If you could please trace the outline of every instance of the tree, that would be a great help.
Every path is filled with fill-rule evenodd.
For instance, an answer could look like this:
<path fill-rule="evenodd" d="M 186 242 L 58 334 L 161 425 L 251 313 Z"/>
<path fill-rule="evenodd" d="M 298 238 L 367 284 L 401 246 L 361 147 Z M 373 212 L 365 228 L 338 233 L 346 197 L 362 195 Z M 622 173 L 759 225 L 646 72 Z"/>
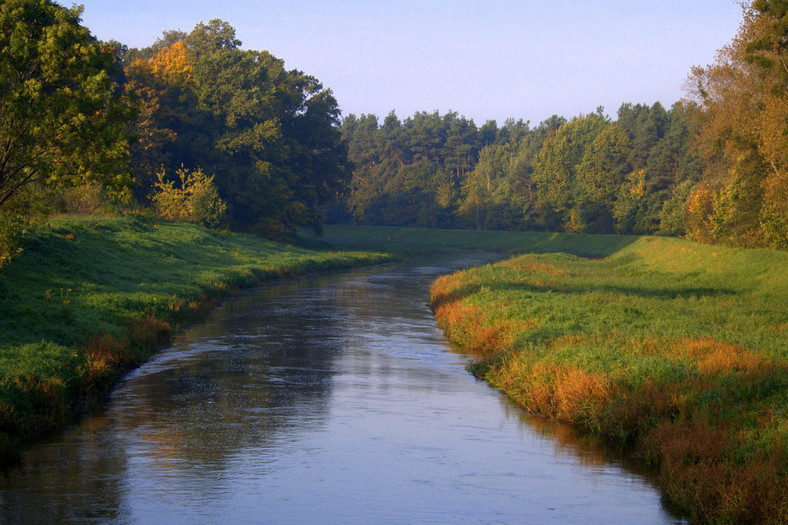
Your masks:
<path fill-rule="evenodd" d="M 283 61 L 264 51 L 242 50 L 225 46 L 208 46 L 212 53 L 205 52 L 196 62 L 195 79 L 200 107 L 211 114 L 214 121 L 208 130 L 216 156 L 211 170 L 216 174 L 215 182 L 227 204 L 234 226 L 270 237 L 281 237 L 305 225 L 319 234 L 323 223 L 320 206 L 345 188 L 350 174 L 346 147 L 340 138 L 338 105 L 330 90 L 325 90 L 315 78 L 296 70 L 286 71 Z"/>
<path fill-rule="evenodd" d="M 195 165 L 200 164 L 189 149 L 205 147 L 190 131 L 196 126 L 191 125 L 196 119 L 196 97 L 194 93 L 193 62 L 187 50 L 181 33 L 167 32 L 165 36 L 167 44 L 161 39 L 150 49 L 140 52 L 133 52 L 125 67 L 127 81 L 126 88 L 138 101 L 140 115 L 131 128 L 136 140 L 131 144 L 131 164 L 135 177 L 135 195 L 141 199 L 146 198 L 155 185 L 155 174 L 164 166 L 180 163 Z"/>
<path fill-rule="evenodd" d="M 575 231 L 583 227 L 577 220 L 577 213 L 572 213 L 575 206 L 575 189 L 579 167 L 587 148 L 592 144 L 598 134 L 602 132 L 610 123 L 600 113 L 593 113 L 588 115 L 576 117 L 563 125 L 547 137 L 535 163 L 534 180 L 536 184 L 538 205 L 544 225 L 548 230 L 559 231 L 563 229 Z"/>
<path fill-rule="evenodd" d="M 645 168 L 653 148 L 658 144 L 663 137 L 668 120 L 668 115 L 661 103 L 657 102 L 650 107 L 645 104 L 638 104 L 634 105 L 626 103 L 619 108 L 617 124 L 628 133 L 633 146 L 628 161 L 634 171 L 638 171 Z"/>
<path fill-rule="evenodd" d="M 614 229 L 613 210 L 618 193 L 626 179 L 626 175 L 631 172 L 631 166 L 628 161 L 632 150 L 630 139 L 622 127 L 617 124 L 612 124 L 599 133 L 586 151 L 581 164 L 578 168 L 578 177 L 576 191 L 576 204 L 575 208 L 578 212 L 578 226 L 582 225 L 584 231 L 599 233 L 612 233 Z"/>
<path fill-rule="evenodd" d="M 499 225 L 490 224 L 489 221 L 494 202 L 493 197 L 501 182 L 505 178 L 504 161 L 508 155 L 506 147 L 493 145 L 484 148 L 481 152 L 479 160 L 474 169 L 467 178 L 463 180 L 462 189 L 463 200 L 457 212 L 477 229 L 492 228 Z"/>
<path fill-rule="evenodd" d="M 201 22 L 189 34 L 169 31 L 150 48 L 128 52 L 126 70 L 130 89 L 141 101 L 142 113 L 134 128 L 139 139 L 133 146 L 137 193 L 148 196 L 153 189 L 171 181 L 155 179 L 162 166 L 182 165 L 193 173 L 204 171 L 214 174 L 213 182 L 226 206 L 231 227 L 275 238 L 285 237 L 302 226 L 321 232 L 323 208 L 345 192 L 349 181 L 348 151 L 339 128 L 339 109 L 334 95 L 314 78 L 297 70 L 286 70 L 282 60 L 265 51 L 242 50 L 233 28 L 226 22 L 216 19 L 206 24 Z"/>
<path fill-rule="evenodd" d="M 236 38 L 235 29 L 228 23 L 219 19 L 211 19 L 208 24 L 201 22 L 196 25 L 192 32 L 184 36 L 184 40 L 195 60 L 212 55 L 220 51 L 231 50 L 237 49 L 241 46 L 242 42 Z"/>
<path fill-rule="evenodd" d="M 540 226 L 542 222 L 537 209 L 537 198 L 536 185 L 534 178 L 535 164 L 546 139 L 553 136 L 557 130 L 567 121 L 563 118 L 553 115 L 552 117 L 542 122 L 535 128 L 524 134 L 516 145 L 509 160 L 507 175 L 508 184 L 511 189 L 511 206 L 519 209 L 519 214 L 522 218 L 522 226 L 532 228 Z"/>
<path fill-rule="evenodd" d="M 696 113 L 700 130 L 698 149 L 703 156 L 705 167 L 700 183 L 691 196 L 689 210 L 693 225 L 690 230 L 695 238 L 748 246 L 768 246 L 788 248 L 788 128 L 788 89 L 785 57 L 787 48 L 785 15 L 788 11 L 785 2 L 758 1 L 745 10 L 744 21 L 739 32 L 732 42 L 721 50 L 715 63 L 707 68 L 694 68 L 690 81 L 690 94 L 701 109 Z"/>
<path fill-rule="evenodd" d="M 118 86 L 112 80 L 115 69 L 114 58 L 110 48 L 99 43 L 80 23 L 81 7 L 66 9 L 48 0 L 5 0 L 0 5 L 0 207 L 7 207 L 11 200 L 34 189 L 67 187 L 89 181 L 100 183 L 116 193 L 122 193 L 130 184 L 131 178 L 127 165 L 128 140 L 125 124 L 134 117 L 134 112 Z"/>

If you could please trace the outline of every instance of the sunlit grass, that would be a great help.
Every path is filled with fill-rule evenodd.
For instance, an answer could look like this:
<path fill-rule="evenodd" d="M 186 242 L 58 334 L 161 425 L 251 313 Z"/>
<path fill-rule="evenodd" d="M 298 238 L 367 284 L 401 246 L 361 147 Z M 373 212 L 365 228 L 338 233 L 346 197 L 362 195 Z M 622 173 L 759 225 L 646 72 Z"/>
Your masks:
<path fill-rule="evenodd" d="M 480 250 L 539 253 L 563 252 L 592 257 L 598 257 L 612 254 L 636 240 L 637 236 L 613 235 L 587 235 L 568 233 L 489 231 L 379 226 L 328 225 L 325 229 L 324 241 L 340 246 L 410 253 L 430 253 L 438 251 L 469 250 Z"/>
<path fill-rule="evenodd" d="M 531 412 L 565 420 L 633 445 L 639 454 L 657 466 L 667 498 L 691 512 L 698 521 L 719 520 L 723 522 L 788 521 L 788 253 L 765 250 L 742 250 L 700 245 L 675 239 L 640 238 L 602 259 L 587 259 L 565 254 L 522 255 L 507 261 L 439 278 L 432 288 L 432 304 L 441 325 L 457 346 L 480 357 L 473 370 Z"/>
<path fill-rule="evenodd" d="M 75 414 L 96 404 L 122 372 L 146 359 L 156 347 L 167 340 L 173 327 L 201 318 L 218 298 L 237 289 L 269 279 L 385 261 L 384 254 L 314 250 L 274 243 L 254 236 L 211 232 L 193 225 L 149 222 L 130 218 L 60 218 L 30 235 L 23 254 L 0 270 L 0 461 L 5 460 L 18 444 L 71 421 Z"/>

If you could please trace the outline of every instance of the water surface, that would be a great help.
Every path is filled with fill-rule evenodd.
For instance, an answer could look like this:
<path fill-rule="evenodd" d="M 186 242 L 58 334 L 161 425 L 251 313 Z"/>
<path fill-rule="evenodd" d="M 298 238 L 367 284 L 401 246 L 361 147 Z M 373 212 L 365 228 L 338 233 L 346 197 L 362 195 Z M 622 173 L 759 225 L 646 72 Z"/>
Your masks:
<path fill-rule="evenodd" d="M 127 377 L 116 390 L 104 414 L 90 418 L 51 441 L 34 446 L 25 454 L 23 466 L 0 482 L 0 505 L 6 522 L 52 523 L 62 521 L 140 523 L 619 523 L 658 524 L 678 521 L 661 506 L 659 494 L 648 480 L 602 449 L 579 443 L 567 427 L 529 417 L 463 369 L 467 358 L 451 352 L 426 305 L 429 285 L 437 275 L 480 261 L 471 257 L 436 263 L 413 262 L 300 279 L 248 291 L 217 309 L 206 322 L 179 335 L 173 345 Z"/>

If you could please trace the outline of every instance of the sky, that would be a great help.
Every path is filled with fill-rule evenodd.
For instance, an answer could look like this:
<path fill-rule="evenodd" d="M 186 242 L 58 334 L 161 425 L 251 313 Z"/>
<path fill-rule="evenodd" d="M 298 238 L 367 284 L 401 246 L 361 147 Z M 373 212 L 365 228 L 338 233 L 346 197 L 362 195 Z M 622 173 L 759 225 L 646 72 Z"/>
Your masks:
<path fill-rule="evenodd" d="M 233 25 L 244 49 L 266 50 L 285 61 L 286 69 L 297 69 L 315 77 L 334 92 L 343 114 L 375 114 L 381 120 L 393 110 L 401 120 L 419 111 L 457 112 L 480 125 L 492 118 L 502 125 L 507 118 L 522 119 L 535 125 L 555 114 L 569 118 L 594 112 L 600 105 L 613 119 L 622 103 L 661 103 L 667 108 L 685 95 L 683 87 L 693 65 L 711 65 L 718 50 L 733 39 L 743 18 L 740 5 L 734 0 L 284 0 L 136 0 L 130 3 L 113 0 L 76 0 L 84 6 L 83 23 L 100 40 L 117 40 L 131 47 L 148 47 L 166 30 L 190 31 L 198 22 L 219 18 Z"/>

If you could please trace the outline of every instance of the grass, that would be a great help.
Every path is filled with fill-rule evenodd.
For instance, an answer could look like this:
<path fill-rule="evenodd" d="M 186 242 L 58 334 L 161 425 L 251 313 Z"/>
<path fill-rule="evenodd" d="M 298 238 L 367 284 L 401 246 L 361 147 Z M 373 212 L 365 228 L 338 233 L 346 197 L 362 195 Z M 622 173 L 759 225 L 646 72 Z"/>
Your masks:
<path fill-rule="evenodd" d="M 529 253 L 502 262 L 439 278 L 430 291 L 438 322 L 455 344 L 478 357 L 470 369 L 534 413 L 573 422 L 580 428 L 620 441 L 657 469 L 664 496 L 699 522 L 734 523 L 788 523 L 788 253 L 725 248 L 663 238 L 537 233 L 487 232 L 409 228 L 328 226 L 324 241 L 305 241 L 301 247 L 284 246 L 248 236 L 215 234 L 190 225 L 156 224 L 130 219 L 59 219 L 33 236 L 23 254 L 0 273 L 0 456 L 7 461 L 21 444 L 73 420 L 75 415 L 96 405 L 120 373 L 146 359 L 177 325 L 199 319 L 219 296 L 266 279 L 385 260 L 383 255 L 327 251 L 327 244 L 409 254 L 472 249 Z"/>
<path fill-rule="evenodd" d="M 732 523 L 788 523 L 788 253 L 765 250 L 747 250 L 701 245 L 677 239 L 643 237 L 616 245 L 602 241 L 595 260 L 564 253 L 531 254 L 440 278 L 431 286 L 432 305 L 440 325 L 456 346 L 478 357 L 471 369 L 529 411 L 570 422 L 633 447 L 635 453 L 656 467 L 664 496 L 699 522 Z M 560 239 L 555 252 L 590 253 L 597 236 L 578 236 L 579 246 L 566 248 L 574 239 Z"/>
<path fill-rule="evenodd" d="M 59 218 L 30 235 L 23 253 L 0 271 L 0 463 L 7 464 L 17 459 L 21 445 L 74 421 L 78 415 L 99 405 L 120 375 L 147 359 L 170 336 L 174 328 L 202 318 L 220 296 L 263 281 L 311 272 L 382 262 L 389 257 L 378 253 L 344 252 L 282 245 L 248 235 L 215 233 L 193 225 L 149 222 L 138 218 Z"/>
<path fill-rule="evenodd" d="M 325 228 L 324 241 L 336 246 L 381 250 L 409 254 L 416 254 L 465 250 L 500 251 L 522 253 L 526 252 L 533 253 L 563 252 L 590 257 L 602 257 L 615 253 L 636 240 L 636 236 L 612 235 L 587 235 L 567 233 L 522 232 L 439 229 L 404 227 L 330 225 Z"/>

